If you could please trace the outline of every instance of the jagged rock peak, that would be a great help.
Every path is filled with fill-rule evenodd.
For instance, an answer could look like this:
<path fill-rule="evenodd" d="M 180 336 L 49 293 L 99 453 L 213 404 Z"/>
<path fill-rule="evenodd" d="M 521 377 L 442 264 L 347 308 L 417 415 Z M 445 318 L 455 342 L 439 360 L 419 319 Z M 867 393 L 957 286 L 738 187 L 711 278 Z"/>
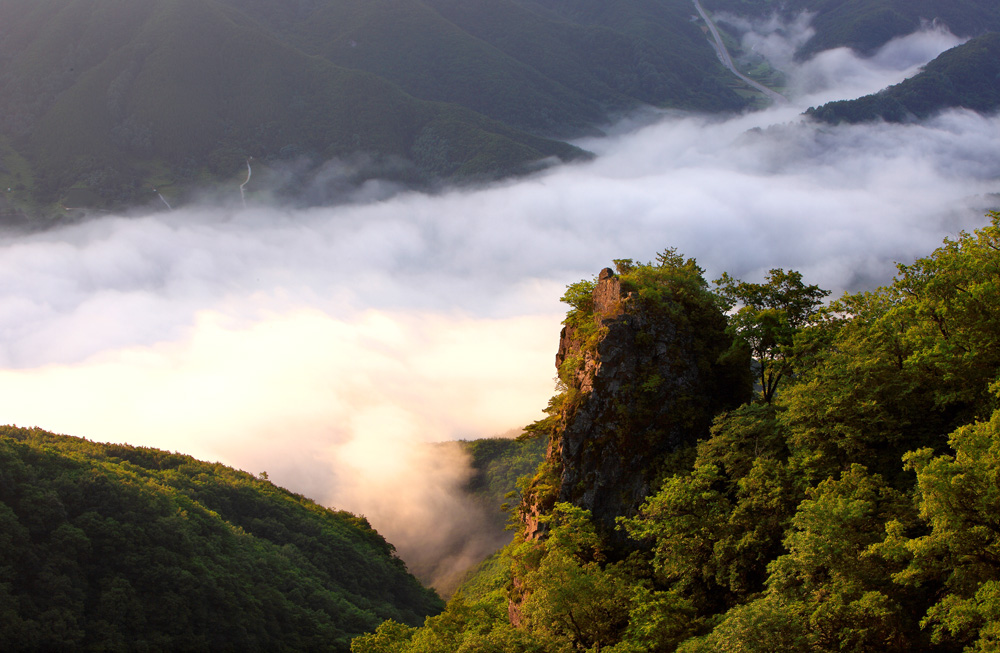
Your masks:
<path fill-rule="evenodd" d="M 602 318 L 612 316 L 621 311 L 622 290 L 620 280 L 611 268 L 604 268 L 599 275 L 596 287 L 593 292 L 594 306 L 595 313 Z"/>
<path fill-rule="evenodd" d="M 610 537 L 615 539 L 615 518 L 634 514 L 659 479 L 662 460 L 671 453 L 706 436 L 715 413 L 746 400 L 750 389 L 740 365 L 750 369 L 747 361 L 725 360 L 730 347 L 725 318 L 699 274 L 672 268 L 646 266 L 640 273 L 617 275 L 608 267 L 601 271 L 591 293 L 590 314 L 572 311 L 561 334 L 556 364 L 565 391 L 555 399 L 546 461 L 519 509 L 526 539 L 537 539 L 545 533 L 539 519 L 557 502 L 568 502 L 590 510 L 596 523 Z"/>

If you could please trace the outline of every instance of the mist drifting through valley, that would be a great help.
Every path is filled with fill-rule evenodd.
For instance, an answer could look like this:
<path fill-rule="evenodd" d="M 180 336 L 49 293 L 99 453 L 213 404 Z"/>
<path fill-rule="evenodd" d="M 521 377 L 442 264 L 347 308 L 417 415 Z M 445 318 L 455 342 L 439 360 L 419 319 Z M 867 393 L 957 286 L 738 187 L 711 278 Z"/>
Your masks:
<path fill-rule="evenodd" d="M 254 204 L 251 182 L 247 209 L 194 205 L 132 217 L 106 217 L 34 234 L 6 233 L 0 245 L 0 388 L 2 421 L 90 438 L 174 450 L 268 475 L 272 481 L 331 506 L 366 515 L 416 571 L 442 585 L 497 544 L 470 537 L 483 519 L 458 491 L 469 475 L 467 462 L 456 448 L 428 447 L 429 443 L 494 435 L 536 420 L 553 391 L 554 357 L 564 308 L 558 300 L 566 284 L 595 274 L 615 258 L 649 260 L 667 246 L 698 259 L 710 280 L 725 272 L 758 281 L 770 267 L 798 268 L 807 281 L 835 291 L 867 289 L 890 280 L 896 262 L 927 254 L 946 236 L 981 225 L 1000 191 L 1000 119 L 957 110 L 920 125 L 817 126 L 799 118 L 808 106 L 871 93 L 905 78 L 959 40 L 936 29 L 897 40 L 868 60 L 839 49 L 795 65 L 790 54 L 809 26 L 760 25 L 746 43 L 784 67 L 790 75 L 789 104 L 742 116 L 645 115 L 609 128 L 610 136 L 579 143 L 599 156 L 589 162 L 552 168 L 529 178 L 431 195 L 403 192 L 375 201 L 300 210 Z"/>

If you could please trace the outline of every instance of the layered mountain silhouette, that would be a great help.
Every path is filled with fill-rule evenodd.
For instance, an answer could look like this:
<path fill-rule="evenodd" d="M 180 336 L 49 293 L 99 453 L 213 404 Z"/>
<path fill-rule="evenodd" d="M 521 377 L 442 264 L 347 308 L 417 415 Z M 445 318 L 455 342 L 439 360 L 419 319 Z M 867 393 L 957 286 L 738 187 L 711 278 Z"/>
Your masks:
<path fill-rule="evenodd" d="M 263 180 L 285 197 L 302 195 L 312 173 L 331 160 L 344 161 L 348 184 L 375 176 L 415 185 L 496 178 L 587 155 L 564 140 L 596 132 L 618 115 L 644 105 L 702 111 L 734 111 L 750 106 L 750 94 L 720 63 L 689 0 L 150 0 L 4 0 L 0 5 L 0 215 L 62 213 L 66 207 L 108 208 L 179 199 L 196 189 L 225 183 L 233 190 L 246 179 L 248 158 L 255 160 L 254 194 Z M 934 20 L 965 36 L 1000 28 L 1000 7 L 988 0 L 705 0 L 710 9 L 760 16 L 775 12 L 813 11 L 816 33 L 799 55 L 844 44 L 865 52 Z"/>
<path fill-rule="evenodd" d="M 364 153 L 369 166 L 409 180 L 491 177 L 516 173 L 547 157 L 570 160 L 584 153 L 556 139 L 592 132 L 613 113 L 646 103 L 702 110 L 739 109 L 746 101 L 725 84 L 726 75 L 698 27 L 689 21 L 693 10 L 686 1 L 624 3 L 616 12 L 601 3 L 476 2 L 392 0 L 334 2 L 330 0 L 10 0 L 0 5 L 0 147 L 7 184 L 38 202 L 127 203 L 150 197 L 151 187 L 174 188 L 245 175 L 244 161 L 251 155 L 262 163 L 305 159 L 314 163 Z"/>

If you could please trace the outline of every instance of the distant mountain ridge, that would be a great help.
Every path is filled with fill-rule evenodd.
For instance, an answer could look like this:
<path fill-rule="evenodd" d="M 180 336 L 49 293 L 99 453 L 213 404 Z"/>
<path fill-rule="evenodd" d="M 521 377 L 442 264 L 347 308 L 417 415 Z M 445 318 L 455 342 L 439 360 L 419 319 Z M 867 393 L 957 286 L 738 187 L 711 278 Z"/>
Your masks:
<path fill-rule="evenodd" d="M 889 122 L 906 122 L 927 118 L 947 108 L 966 108 L 982 113 L 990 113 L 1000 109 L 1000 32 L 992 32 L 943 53 L 929 64 L 917 75 L 878 93 L 853 100 L 832 102 L 820 107 L 808 109 L 807 114 L 820 121 L 835 124 L 843 122 L 854 123 L 882 120 Z"/>
<path fill-rule="evenodd" d="M 91 201 L 130 202 L 149 194 L 145 184 L 167 185 L 237 175 L 247 156 L 283 158 L 308 155 L 323 160 L 360 151 L 410 159 L 421 173 L 445 176 L 511 173 L 531 161 L 552 155 L 570 159 L 581 153 L 567 145 L 525 133 L 458 106 L 416 100 L 391 83 L 367 73 L 345 69 L 282 42 L 239 11 L 215 0 L 138 0 L 123 11 L 114 0 L 59 0 L 25 3 L 12 0 L 0 8 L 3 67 L 2 128 L 8 143 L 29 162 L 34 184 L 23 171 L 21 180 L 41 201 L 52 201 L 74 186 L 100 196 Z"/>
<path fill-rule="evenodd" d="M 238 178 L 248 155 L 262 164 L 304 159 L 316 162 L 363 153 L 404 181 L 489 177 L 516 173 L 549 156 L 568 161 L 584 153 L 553 139 L 591 132 L 611 113 L 650 103 L 702 110 L 737 109 L 746 102 L 725 84 L 726 75 L 698 29 L 689 23 L 690 5 L 685 1 L 623 3 L 621 11 L 605 16 L 595 3 L 586 14 L 539 2 L 456 3 L 450 0 L 297 1 L 239 0 L 4 0 L 0 5 L 0 179 L 22 201 L 118 205 L 154 200 L 153 187 L 170 196 L 198 183 Z"/>
<path fill-rule="evenodd" d="M 618 115 L 644 105 L 699 111 L 738 111 L 750 106 L 753 95 L 720 64 L 689 0 L 178 0 L 0 0 L 0 221 L 27 214 L 57 217 L 74 208 L 109 209 L 184 201 L 194 190 L 226 184 L 235 199 L 249 156 L 256 162 L 249 197 L 271 191 L 286 199 L 302 196 L 314 169 L 333 158 L 345 162 L 346 186 L 375 176 L 422 187 L 444 180 L 483 180 L 527 172 L 552 162 L 588 156 L 563 140 L 595 132 Z M 969 37 L 1000 28 L 1000 6 L 981 0 L 705 0 L 708 9 L 754 16 L 811 11 L 816 33 L 798 55 L 844 45 L 866 53 L 933 20 Z M 337 195 L 332 186 L 319 201 Z"/>

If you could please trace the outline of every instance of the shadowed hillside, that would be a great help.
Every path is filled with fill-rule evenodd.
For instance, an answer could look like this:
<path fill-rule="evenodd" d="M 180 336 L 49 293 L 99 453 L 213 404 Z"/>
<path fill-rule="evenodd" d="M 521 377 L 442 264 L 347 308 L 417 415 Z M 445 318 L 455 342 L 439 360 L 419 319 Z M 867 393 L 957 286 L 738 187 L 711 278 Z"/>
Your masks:
<path fill-rule="evenodd" d="M 71 207 L 139 205 L 156 199 L 153 189 L 170 198 L 181 198 L 192 188 L 221 181 L 242 182 L 246 158 L 253 156 L 260 167 L 312 164 L 364 154 L 372 163 L 360 175 L 388 175 L 407 184 L 425 184 L 440 179 L 486 179 L 524 172 L 546 158 L 570 160 L 584 153 L 554 139 L 594 132 L 612 113 L 648 103 L 694 109 L 738 109 L 746 103 L 721 81 L 726 76 L 700 31 L 690 24 L 687 3 L 671 0 L 669 10 L 626 4 L 619 16 L 575 15 L 534 3 L 454 3 L 447 0 L 344 1 L 204 0 L 7 0 L 0 7 L 0 182 L 13 189 L 9 200 L 28 206 L 56 203 Z"/>
<path fill-rule="evenodd" d="M 386 617 L 414 624 L 440 609 L 439 599 L 410 576 L 390 545 L 360 516 L 329 510 L 247 473 L 154 449 L 100 444 L 34 429 L 0 428 L 0 631 L 5 650 L 272 650 L 347 651 L 350 637 L 373 628 Z"/>

